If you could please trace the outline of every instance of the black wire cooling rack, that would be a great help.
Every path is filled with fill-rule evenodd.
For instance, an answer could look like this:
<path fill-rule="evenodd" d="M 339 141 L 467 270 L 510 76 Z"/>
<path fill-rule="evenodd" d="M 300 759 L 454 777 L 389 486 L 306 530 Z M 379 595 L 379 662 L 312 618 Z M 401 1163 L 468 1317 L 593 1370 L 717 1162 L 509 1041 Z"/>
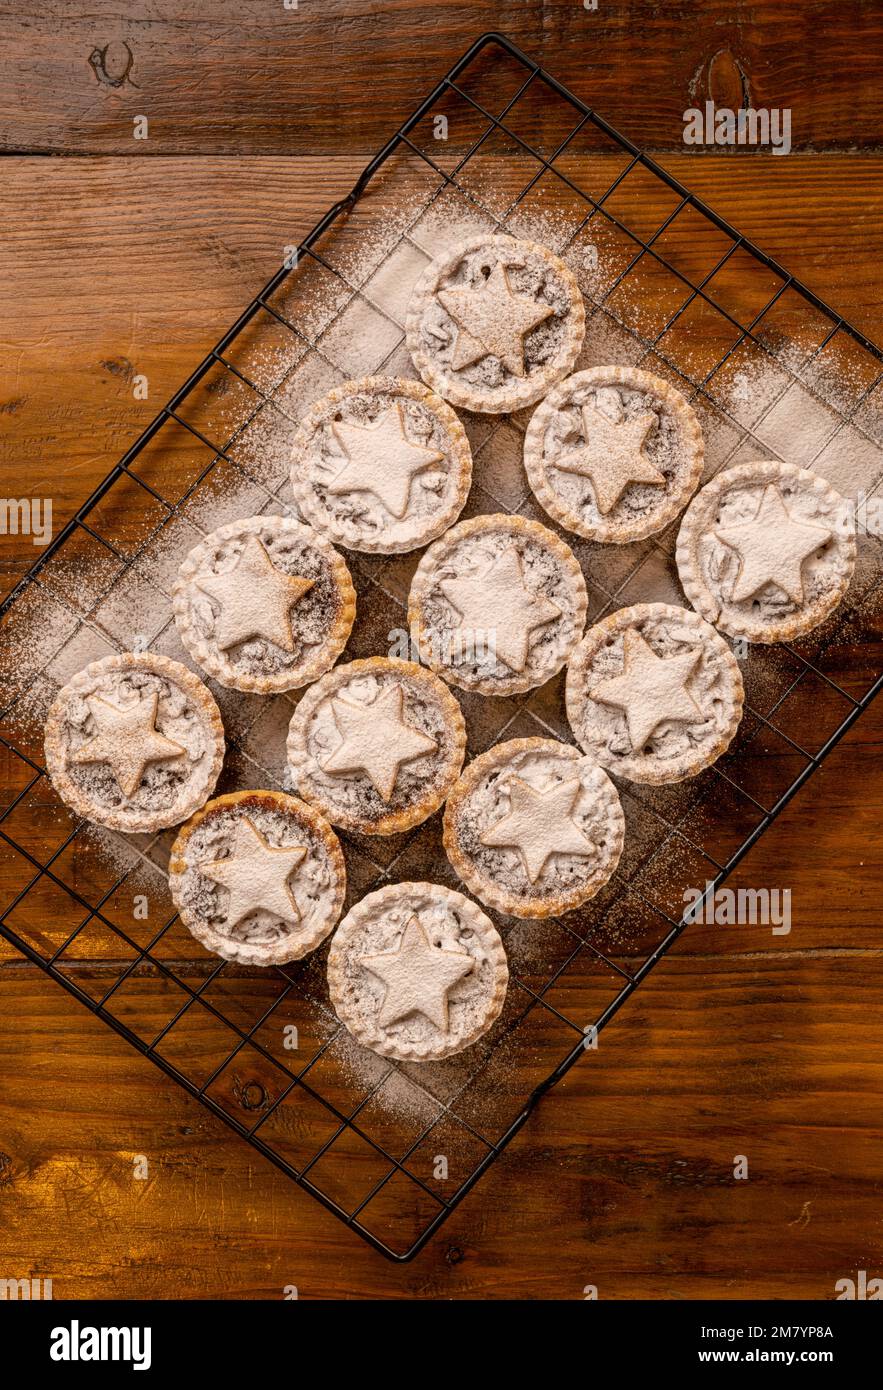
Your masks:
<path fill-rule="evenodd" d="M 546 925 L 502 921 L 512 978 L 506 1009 L 490 1034 L 466 1053 L 435 1065 L 396 1065 L 358 1048 L 333 1018 L 324 984 L 324 950 L 291 967 L 260 973 L 202 953 L 175 917 L 164 880 L 170 836 L 100 839 L 57 800 L 42 766 L 41 719 L 59 685 L 94 656 L 144 643 L 182 659 L 167 603 L 170 566 L 207 530 L 233 515 L 288 507 L 284 445 L 302 408 L 334 382 L 366 373 L 413 374 L 403 346 L 402 305 L 409 283 L 450 228 L 496 227 L 544 239 L 576 269 L 590 321 L 581 366 L 610 360 L 643 366 L 672 380 L 694 404 L 705 427 L 709 472 L 747 457 L 789 457 L 872 496 L 883 474 L 883 353 L 501 35 L 485 34 L 469 50 L 365 169 L 350 195 L 328 212 L 56 538 L 2 608 L 7 662 L 0 787 L 1 936 L 384 1255 L 403 1262 L 415 1256 L 519 1130 L 539 1100 L 578 1060 L 684 929 L 684 889 L 720 885 L 881 689 L 882 567 L 878 540 L 862 532 L 856 577 L 843 608 L 803 642 L 740 653 L 749 701 L 736 742 L 715 768 L 670 788 L 622 787 L 628 844 L 615 879 L 585 908 Z M 575 546 L 589 580 L 591 620 L 622 604 L 661 598 L 682 603 L 672 557 L 675 527 L 653 540 L 622 547 Z M 296 695 L 262 701 L 215 688 L 227 726 L 229 752 L 220 790 L 282 783 L 285 727 Z M 446 877 L 437 818 L 389 842 L 342 835 L 353 899 L 389 880 Z M 477 463 L 469 511 L 533 510 L 519 458 L 523 417 L 466 421 Z M 403 602 L 415 557 L 352 557 L 361 612 L 345 659 L 384 651 L 405 622 Z M 566 734 L 559 682 L 515 702 L 463 698 L 473 755 L 503 736 Z"/>

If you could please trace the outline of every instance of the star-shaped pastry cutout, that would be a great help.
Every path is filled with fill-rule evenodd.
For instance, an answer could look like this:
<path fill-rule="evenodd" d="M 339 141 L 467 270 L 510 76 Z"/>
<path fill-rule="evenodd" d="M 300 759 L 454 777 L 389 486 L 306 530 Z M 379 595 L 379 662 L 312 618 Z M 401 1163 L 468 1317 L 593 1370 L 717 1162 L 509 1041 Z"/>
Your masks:
<path fill-rule="evenodd" d="M 552 305 L 512 292 L 504 265 L 499 261 L 486 279 L 475 285 L 438 291 L 438 299 L 457 326 L 458 330 L 450 366 L 455 370 L 465 367 L 487 356 L 496 356 L 509 372 L 519 377 L 525 376 L 523 339 L 527 333 L 554 313 Z"/>
<path fill-rule="evenodd" d="M 291 607 L 314 585 L 314 580 L 288 574 L 275 566 L 258 536 L 251 534 L 246 537 L 237 563 L 233 569 L 213 574 L 197 574 L 195 584 L 218 604 L 220 610 L 215 621 L 214 640 L 223 651 L 253 638 L 265 638 L 289 653 L 295 651 L 290 614 Z"/>
<path fill-rule="evenodd" d="M 511 809 L 502 819 L 481 834 L 481 843 L 489 847 L 502 847 L 518 849 L 531 884 L 536 882 L 550 857 L 555 854 L 592 855 L 594 846 L 572 819 L 572 813 L 582 787 L 578 778 L 560 783 L 541 793 L 518 776 L 513 776 L 509 784 Z"/>
<path fill-rule="evenodd" d="M 466 952 L 452 951 L 432 944 L 416 916 L 412 916 L 406 925 L 398 947 L 395 951 L 361 957 L 360 963 L 379 979 L 386 988 L 377 1022 L 380 1027 L 386 1027 L 414 1013 L 421 1013 L 442 1033 L 448 1029 L 448 993 L 453 986 L 473 969 L 473 957 Z"/>
<path fill-rule="evenodd" d="M 348 460 L 344 467 L 327 486 L 327 491 L 336 495 L 362 491 L 372 492 L 396 519 L 402 518 L 408 508 L 413 477 L 432 464 L 442 462 L 445 456 L 440 452 L 412 442 L 406 434 L 404 413 L 401 404 L 392 406 L 370 426 L 362 426 L 346 423 L 333 424 L 332 429 Z"/>
<path fill-rule="evenodd" d="M 598 510 L 604 515 L 608 515 L 631 482 L 664 485 L 665 478 L 644 453 L 643 448 L 648 432 L 658 421 L 654 413 L 648 412 L 630 419 L 624 417 L 615 423 L 600 411 L 585 404 L 581 410 L 585 443 L 553 461 L 554 468 L 588 478 L 592 485 Z"/>
<path fill-rule="evenodd" d="M 775 584 L 795 603 L 803 603 L 802 563 L 805 559 L 829 540 L 833 532 L 826 527 L 797 520 L 788 510 L 776 485 L 771 483 L 765 489 L 755 517 L 750 521 L 717 528 L 714 534 L 726 545 L 738 552 L 740 569 L 730 597 L 735 603 L 749 598 L 769 583 Z"/>
<path fill-rule="evenodd" d="M 508 547 L 482 573 L 441 581 L 441 591 L 459 615 L 461 631 L 487 634 L 494 656 L 513 671 L 523 671 L 527 660 L 530 632 L 560 616 L 562 610 L 544 595 L 530 591 L 524 584 L 520 557 L 515 547 Z"/>
<path fill-rule="evenodd" d="M 225 858 L 198 865 L 201 874 L 228 890 L 229 898 L 225 921 L 231 928 L 256 909 L 263 909 L 286 922 L 298 923 L 301 915 L 288 883 L 290 875 L 302 862 L 308 852 L 304 846 L 273 847 L 249 819 L 243 816 L 236 825 L 232 852 Z"/>
<path fill-rule="evenodd" d="M 72 755 L 71 761 L 77 764 L 104 762 L 109 765 L 124 796 L 131 797 L 140 785 L 146 766 L 151 762 L 182 757 L 185 751 L 183 747 L 162 735 L 155 726 L 159 694 L 141 696 L 130 704 L 119 706 L 96 696 L 87 698 L 86 702 L 96 727 L 97 734 Z"/>
<path fill-rule="evenodd" d="M 321 764 L 323 771 L 335 774 L 365 773 L 383 800 L 389 803 L 401 765 L 437 749 L 436 741 L 405 722 L 403 718 L 403 691 L 400 685 L 391 685 L 370 703 L 356 703 L 341 697 L 331 699 L 333 716 L 342 741 L 326 761 Z"/>
<path fill-rule="evenodd" d="M 621 675 L 602 681 L 588 691 L 592 699 L 621 709 L 625 716 L 633 752 L 639 753 L 657 727 L 667 720 L 693 721 L 705 719 L 702 712 L 687 688 L 687 682 L 701 658 L 701 651 L 695 650 L 664 658 L 658 657 L 638 630 L 631 627 L 625 631 L 623 646 L 624 665 Z"/>

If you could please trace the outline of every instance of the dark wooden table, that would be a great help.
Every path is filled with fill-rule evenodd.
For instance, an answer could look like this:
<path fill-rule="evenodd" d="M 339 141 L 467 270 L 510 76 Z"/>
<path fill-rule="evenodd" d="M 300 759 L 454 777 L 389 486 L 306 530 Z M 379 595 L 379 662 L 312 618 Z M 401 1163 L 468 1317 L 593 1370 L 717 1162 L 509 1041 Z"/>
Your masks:
<path fill-rule="evenodd" d="M 733 884 L 791 886 L 794 926 L 786 939 L 745 928 L 693 928 L 604 1035 L 600 1046 L 541 1106 L 511 1148 L 414 1265 L 395 1269 L 370 1252 L 32 967 L 4 952 L 0 969 L 0 1276 L 51 1275 L 57 1297 L 279 1297 L 293 1283 L 302 1297 L 579 1298 L 593 1284 L 602 1298 L 831 1298 L 838 1278 L 883 1272 L 880 1202 L 883 958 L 879 905 L 883 884 L 883 709 L 877 704 L 745 862 Z M 155 19 L 146 5 L 123 17 L 105 0 L 80 15 L 54 0 L 38 14 L 16 3 L 3 6 L 0 140 L 5 148 L 0 270 L 0 474 L 5 495 L 51 495 L 60 526 L 279 262 L 280 248 L 301 236 L 454 58 L 486 27 L 503 29 L 878 342 L 883 340 L 882 12 L 866 4 L 647 5 L 546 3 L 363 6 L 302 0 L 298 9 L 222 0 L 195 18 Z M 752 152 L 685 154 L 682 111 L 709 95 L 720 104 L 791 107 L 794 151 L 786 160 Z M 3 588 L 8 588 L 34 558 L 29 538 L 0 539 Z M 151 1158 L 151 1180 L 133 1182 L 132 1155 Z M 133 399 L 133 376 L 148 376 L 149 400 Z M 148 116 L 148 139 L 134 140 L 134 117 Z M 747 1157 L 749 1179 L 733 1181 L 736 1156 Z"/>

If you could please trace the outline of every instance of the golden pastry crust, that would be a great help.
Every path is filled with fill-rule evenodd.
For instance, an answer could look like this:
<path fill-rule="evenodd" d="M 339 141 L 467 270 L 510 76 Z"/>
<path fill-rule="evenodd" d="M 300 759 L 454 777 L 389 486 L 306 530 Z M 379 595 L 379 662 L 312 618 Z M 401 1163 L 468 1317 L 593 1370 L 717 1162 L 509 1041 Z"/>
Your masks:
<path fill-rule="evenodd" d="M 788 642 L 820 625 L 840 604 L 851 582 L 856 560 L 856 543 L 845 500 L 821 476 L 795 465 L 770 461 L 754 461 L 722 471 L 695 495 L 682 520 L 677 540 L 676 559 L 680 580 L 688 600 L 703 617 L 731 636 L 759 643 Z M 724 585 L 733 583 L 726 575 L 727 549 L 720 541 L 713 552 L 714 528 L 728 499 L 747 489 L 755 491 L 760 502 L 765 485 L 776 484 L 783 498 L 794 497 L 801 506 L 801 521 L 828 526 L 832 532 L 827 563 L 818 562 L 811 580 L 816 590 L 804 604 L 788 613 L 780 603 L 778 611 L 767 617 L 754 601 L 735 603 L 723 595 Z M 807 555 L 805 566 L 815 558 Z"/>
<path fill-rule="evenodd" d="M 357 1042 L 384 1056 L 403 1061 L 429 1061 L 451 1056 L 471 1046 L 490 1028 L 502 1010 L 508 985 L 508 964 L 502 941 L 492 922 L 476 904 L 457 891 L 432 883 L 408 882 L 387 885 L 367 895 L 348 912 L 332 938 L 328 962 L 328 987 L 334 1010 Z M 407 1040 L 376 1023 L 377 1003 L 366 989 L 359 987 L 358 961 L 369 952 L 370 929 L 390 911 L 398 913 L 403 923 L 410 914 L 419 915 L 428 909 L 445 914 L 467 930 L 476 962 L 487 974 L 480 995 L 470 1002 L 446 1034 L 433 1026 L 421 1030 L 428 1035 Z"/>
<path fill-rule="evenodd" d="M 576 279 L 563 261 L 539 243 L 507 236 L 482 234 L 464 239 L 447 250 L 427 267 L 416 284 L 409 304 L 406 321 L 407 346 L 415 365 L 426 383 L 455 406 L 476 412 L 498 414 L 519 410 L 536 402 L 571 371 L 580 351 L 585 333 L 585 307 Z M 426 314 L 440 308 L 435 297 L 441 285 L 469 255 L 486 248 L 490 257 L 516 266 L 519 260 L 541 264 L 568 306 L 562 317 L 555 313 L 558 336 L 551 359 L 526 367 L 523 378 L 509 373 L 509 379 L 496 386 L 470 382 L 463 372 L 441 363 L 427 344 L 423 328 Z"/>
<path fill-rule="evenodd" d="M 542 919 L 567 913 L 595 896 L 615 871 L 622 852 L 625 830 L 624 817 L 617 792 L 608 775 L 575 747 L 552 739 L 533 737 L 502 742 L 483 753 L 468 765 L 446 802 L 443 824 L 443 842 L 449 861 L 467 888 L 485 905 L 521 919 Z M 482 852 L 477 829 L 489 829 L 475 803 L 481 794 L 490 800 L 489 783 L 499 790 L 507 771 L 516 777 L 532 763 L 550 767 L 558 763 L 582 782 L 584 795 L 592 799 L 592 813 L 601 847 L 600 863 L 569 891 L 542 890 L 543 869 L 535 890 L 517 859 L 508 867 L 509 886 L 476 863 L 476 853 Z M 525 886 L 519 891 L 517 884 L 524 879 Z"/>
<path fill-rule="evenodd" d="M 567 671 L 565 702 L 568 721 L 576 739 L 585 752 L 603 766 L 629 780 L 646 784 L 662 784 L 687 779 L 714 763 L 728 748 L 741 722 L 744 702 L 744 686 L 738 662 L 721 635 L 697 613 L 672 605 L 657 603 L 636 605 L 618 610 L 589 629 L 574 653 Z M 592 700 L 588 687 L 595 681 L 621 673 L 623 666 L 622 650 L 616 658 L 608 654 L 628 629 L 637 629 L 658 655 L 666 643 L 675 650 L 696 645 L 702 652 L 691 687 L 702 701 L 702 714 L 695 720 L 696 733 L 680 751 L 635 754 L 628 739 L 627 726 L 611 709 Z M 593 671 L 593 664 L 600 655 L 605 664 L 604 672 Z M 628 751 L 617 751 L 620 742 L 628 743 Z"/>
<path fill-rule="evenodd" d="M 583 631 L 589 601 L 583 573 L 571 549 L 546 526 L 517 514 L 482 515 L 458 524 L 427 549 L 419 563 L 411 585 L 408 602 L 408 623 L 422 660 L 448 682 L 463 689 L 489 695 L 506 695 L 523 692 L 545 682 L 564 666 Z M 528 547 L 536 547 L 548 560 L 557 574 L 562 598 L 567 608 L 561 608 L 559 617 L 537 627 L 557 630 L 549 651 L 536 657 L 530 652 L 523 672 L 484 673 L 488 660 L 473 660 L 473 671 L 445 659 L 444 646 L 452 647 L 447 657 L 454 655 L 450 633 L 458 630 L 456 623 L 439 634 L 428 618 L 427 607 L 438 601 L 438 572 L 451 558 L 455 550 L 470 539 L 482 535 L 501 538 L 501 544 L 523 554 Z M 491 614 L 485 632 L 494 631 Z M 445 601 L 450 612 L 455 611 L 449 601 Z M 477 627 L 461 629 L 478 633 Z M 539 586 L 532 593 L 541 594 Z"/>
<path fill-rule="evenodd" d="M 226 687 L 264 695 L 303 687 L 331 668 L 346 645 L 355 619 L 356 595 L 347 565 L 326 538 L 296 520 L 280 516 L 257 516 L 228 523 L 211 533 L 185 556 L 173 589 L 173 613 L 182 644 L 201 668 Z M 301 659 L 287 663 L 281 659 L 274 671 L 272 661 L 265 662 L 265 673 L 245 669 L 241 661 L 234 663 L 212 638 L 216 616 L 208 597 L 200 591 L 198 579 L 207 562 L 232 542 L 251 536 L 300 544 L 310 558 L 310 567 L 316 570 L 317 582 L 329 590 L 325 598 L 332 612 L 320 620 L 322 640 L 312 645 Z M 292 628 L 297 633 L 299 603 L 292 606 Z M 309 590 L 303 599 L 311 605 L 314 601 Z"/>
<path fill-rule="evenodd" d="M 318 947 L 335 926 L 342 910 L 346 888 L 346 871 L 343 853 L 337 837 L 325 819 L 310 806 L 287 794 L 270 790 L 247 790 L 223 795 L 210 801 L 181 828 L 171 850 L 169 880 L 171 896 L 182 921 L 194 937 L 207 949 L 223 958 L 242 964 L 262 966 L 278 965 L 300 959 Z M 200 867 L 193 861 L 192 843 L 202 828 L 230 810 L 259 817 L 268 812 L 285 816 L 297 834 L 298 829 L 311 835 L 320 853 L 324 854 L 329 882 L 325 887 L 326 902 L 311 931 L 302 935 L 293 927 L 291 934 L 275 942 L 235 940 L 219 931 L 215 925 L 188 903 L 186 895 L 186 876 Z"/>
<path fill-rule="evenodd" d="M 225 751 L 225 735 L 219 709 L 209 690 L 194 674 L 181 664 L 165 656 L 147 651 L 108 656 L 92 663 L 76 674 L 57 695 L 47 715 L 44 737 L 46 767 L 52 782 L 61 797 L 77 815 L 112 829 L 129 832 L 145 832 L 163 829 L 185 820 L 211 795 L 220 773 Z M 69 713 L 72 702 L 98 692 L 105 680 L 111 681 L 117 673 L 143 672 L 157 677 L 184 694 L 190 702 L 209 745 L 191 785 L 184 784 L 170 807 L 153 810 L 136 802 L 146 800 L 143 784 L 129 798 L 119 790 L 122 803 L 119 807 L 102 807 L 78 783 L 69 771 L 68 750 Z M 161 733 L 166 721 L 166 712 L 158 704 L 156 725 Z"/>
<path fill-rule="evenodd" d="M 411 379 L 376 376 L 345 382 L 317 401 L 300 423 L 292 445 L 291 487 L 299 509 L 312 527 L 335 543 L 358 552 L 386 554 L 404 553 L 424 546 L 444 532 L 456 520 L 465 505 L 472 482 L 472 455 L 467 435 L 457 415 L 444 400 L 422 383 Z M 390 515 L 374 535 L 356 520 L 347 524 L 318 492 L 315 465 L 315 436 L 326 424 L 330 424 L 353 397 L 368 394 L 417 403 L 433 416 L 443 431 L 443 444 L 439 451 L 444 453 L 448 462 L 448 499 L 424 515 L 406 513 L 400 520 Z M 411 484 L 412 497 L 417 478 Z"/>
<path fill-rule="evenodd" d="M 443 803 L 462 768 L 466 746 L 466 726 L 458 701 L 441 679 L 416 663 L 379 656 L 337 666 L 303 695 L 291 720 L 287 743 L 288 761 L 300 795 L 335 825 L 363 834 L 383 836 L 398 834 L 428 819 Z M 344 691 L 355 682 L 376 682 L 381 690 L 398 683 L 415 696 L 418 706 L 432 705 L 439 715 L 441 756 L 428 754 L 436 765 L 425 778 L 426 788 L 409 792 L 398 809 L 384 803 L 363 773 L 354 773 L 362 787 L 365 801 L 376 808 L 375 814 L 355 815 L 336 802 L 330 789 L 322 786 L 322 770 L 310 748 L 310 738 L 320 706 L 333 695 Z M 410 724 L 406 708 L 402 716 Z"/>
<path fill-rule="evenodd" d="M 704 464 L 704 442 L 698 418 L 681 393 L 663 379 L 638 369 L 618 366 L 602 366 L 574 374 L 554 389 L 538 406 L 529 423 L 524 442 L 524 463 L 530 486 L 545 511 L 564 528 L 598 542 L 622 544 L 646 538 L 662 530 L 681 511 L 698 485 Z M 671 471 L 663 487 L 629 483 L 609 512 L 593 518 L 581 513 L 549 476 L 561 451 L 545 456 L 546 433 L 561 417 L 561 411 L 574 406 L 574 396 L 591 389 L 606 386 L 642 392 L 662 404 L 662 414 L 673 420 L 678 441 L 667 448 L 667 457 L 660 456 L 660 472 Z M 644 486 L 647 498 L 645 507 L 638 512 L 623 503 Z M 598 512 L 597 504 L 593 501 L 591 511 Z"/>

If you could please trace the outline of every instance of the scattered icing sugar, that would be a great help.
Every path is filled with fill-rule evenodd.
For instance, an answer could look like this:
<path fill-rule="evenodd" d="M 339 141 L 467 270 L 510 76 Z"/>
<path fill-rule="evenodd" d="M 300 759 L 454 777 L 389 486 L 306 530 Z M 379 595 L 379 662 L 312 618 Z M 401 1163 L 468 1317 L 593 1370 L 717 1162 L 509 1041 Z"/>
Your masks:
<path fill-rule="evenodd" d="M 136 848 L 135 837 L 129 837 L 92 822 L 84 822 L 80 835 L 88 841 L 91 850 L 103 867 L 113 874 L 114 878 L 120 880 L 131 874 L 138 877 L 130 880 L 133 894 L 143 890 L 144 883 L 154 889 L 160 881 L 165 887 L 165 877 L 157 867 Z"/>

